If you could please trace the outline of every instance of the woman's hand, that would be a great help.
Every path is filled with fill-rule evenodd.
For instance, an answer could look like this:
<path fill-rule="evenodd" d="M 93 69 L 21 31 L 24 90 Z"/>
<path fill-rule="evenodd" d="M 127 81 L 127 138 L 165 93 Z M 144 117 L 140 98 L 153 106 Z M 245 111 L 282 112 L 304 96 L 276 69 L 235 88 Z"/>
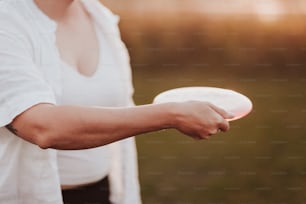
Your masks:
<path fill-rule="evenodd" d="M 190 136 L 195 139 L 208 139 L 210 136 L 222 131 L 224 132 L 229 130 L 229 122 L 225 120 L 233 117 L 232 115 L 210 103 L 206 102 L 191 101 L 187 102 L 179 103 L 175 104 L 176 117 L 176 121 L 174 127 L 183 133 Z"/>

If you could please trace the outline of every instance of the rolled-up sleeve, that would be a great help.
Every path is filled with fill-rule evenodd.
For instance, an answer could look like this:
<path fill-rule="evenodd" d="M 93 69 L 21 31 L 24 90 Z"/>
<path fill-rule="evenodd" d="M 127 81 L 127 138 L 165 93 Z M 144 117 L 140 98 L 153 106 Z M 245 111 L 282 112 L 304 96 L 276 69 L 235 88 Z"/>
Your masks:
<path fill-rule="evenodd" d="M 17 116 L 29 108 L 40 103 L 50 103 L 54 104 L 56 103 L 54 94 L 51 88 L 45 80 L 41 71 L 37 65 L 33 62 L 33 46 L 29 38 L 17 29 L 12 29 L 12 25 L 8 24 L 2 20 L 0 22 L 0 128 L 8 124 Z"/>

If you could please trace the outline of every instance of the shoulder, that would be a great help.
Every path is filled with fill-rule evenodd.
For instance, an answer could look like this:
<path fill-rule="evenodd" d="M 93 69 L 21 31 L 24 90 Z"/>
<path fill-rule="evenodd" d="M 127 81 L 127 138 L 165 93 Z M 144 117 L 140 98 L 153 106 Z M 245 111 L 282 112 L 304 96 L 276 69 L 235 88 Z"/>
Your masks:
<path fill-rule="evenodd" d="M 16 34 L 20 34 L 25 33 L 30 30 L 29 29 L 29 17 L 27 17 L 26 12 L 27 12 L 25 6 L 24 8 L 24 4 L 23 0 L 0 0 L 0 32 L 11 32 Z"/>
<path fill-rule="evenodd" d="M 23 6 L 23 1 L 18 2 L 15 0 L 0 0 L 0 15 L 8 18 L 9 21 L 12 18 L 17 18 L 23 14 L 19 12 L 23 12 L 24 8 L 22 8 Z M 6 20 L 2 18 L 1 18 L 0 20 Z"/>
<path fill-rule="evenodd" d="M 30 27 L 29 18 L 26 18 L 26 11 L 23 6 L 22 3 L 23 0 L 18 1 L 16 0 L 0 0 L 0 51 L 1 53 L 0 58 L 5 60 L 8 55 L 2 54 L 10 52 L 16 56 L 32 57 L 34 52 L 33 53 L 33 48 L 36 44 L 35 37 L 33 34 L 33 28 Z"/>
<path fill-rule="evenodd" d="M 34 41 L 33 32 L 33 26 L 31 26 L 31 21 L 29 17 L 27 17 L 27 11 L 24 7 L 23 0 L 0 0 L 0 40 L 2 44 L 12 43 L 15 44 L 19 44 L 19 46 L 27 47 L 31 46 L 32 42 Z"/>

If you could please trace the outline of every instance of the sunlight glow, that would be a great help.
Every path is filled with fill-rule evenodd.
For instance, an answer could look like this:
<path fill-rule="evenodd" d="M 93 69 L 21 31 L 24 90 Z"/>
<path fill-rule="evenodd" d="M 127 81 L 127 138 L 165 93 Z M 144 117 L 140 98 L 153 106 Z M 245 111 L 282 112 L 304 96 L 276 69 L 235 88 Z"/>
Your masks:
<path fill-rule="evenodd" d="M 128 0 L 130 1 L 122 0 L 113 1 L 111 0 L 105 0 L 114 5 L 120 6 L 120 8 L 126 11 L 130 10 L 132 12 L 143 13 L 151 15 L 150 12 L 153 12 L 157 14 L 163 13 L 164 14 L 175 14 L 181 12 L 185 12 L 205 14 L 236 15 L 246 14 L 249 15 L 257 15 L 260 20 L 268 22 L 278 20 L 281 16 L 289 14 L 306 14 L 306 0 L 166 0 L 156 0 L 152 1 L 148 0 Z"/>
<path fill-rule="evenodd" d="M 279 19 L 280 15 L 284 13 L 284 10 L 283 5 L 276 1 L 272 0 L 260 0 L 262 1 L 257 1 L 256 4 L 253 5 L 254 13 L 257 14 L 260 19 L 264 21 L 274 21 Z"/>

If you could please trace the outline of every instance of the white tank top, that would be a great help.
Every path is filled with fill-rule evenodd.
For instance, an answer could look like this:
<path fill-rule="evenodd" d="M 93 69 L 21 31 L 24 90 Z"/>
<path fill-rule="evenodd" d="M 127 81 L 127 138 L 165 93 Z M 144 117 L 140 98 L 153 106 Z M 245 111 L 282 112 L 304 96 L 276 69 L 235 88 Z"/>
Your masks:
<path fill-rule="evenodd" d="M 102 32 L 99 31 L 96 26 L 100 47 L 100 56 L 97 68 L 94 74 L 88 77 L 81 74 L 74 68 L 62 61 L 62 69 L 63 75 L 62 88 L 63 92 L 61 100 L 62 105 L 102 106 L 107 107 L 111 107 L 122 106 L 122 101 L 125 101 L 124 97 L 127 90 L 122 83 L 122 77 L 118 77 L 122 74 L 117 66 L 108 43 L 105 39 Z M 74 185 L 90 183 L 97 181 L 106 176 L 109 172 L 111 157 L 109 146 L 105 146 L 84 150 L 75 150 L 71 151 L 61 150 L 58 151 L 58 162 L 60 179 L 62 185 Z"/>

